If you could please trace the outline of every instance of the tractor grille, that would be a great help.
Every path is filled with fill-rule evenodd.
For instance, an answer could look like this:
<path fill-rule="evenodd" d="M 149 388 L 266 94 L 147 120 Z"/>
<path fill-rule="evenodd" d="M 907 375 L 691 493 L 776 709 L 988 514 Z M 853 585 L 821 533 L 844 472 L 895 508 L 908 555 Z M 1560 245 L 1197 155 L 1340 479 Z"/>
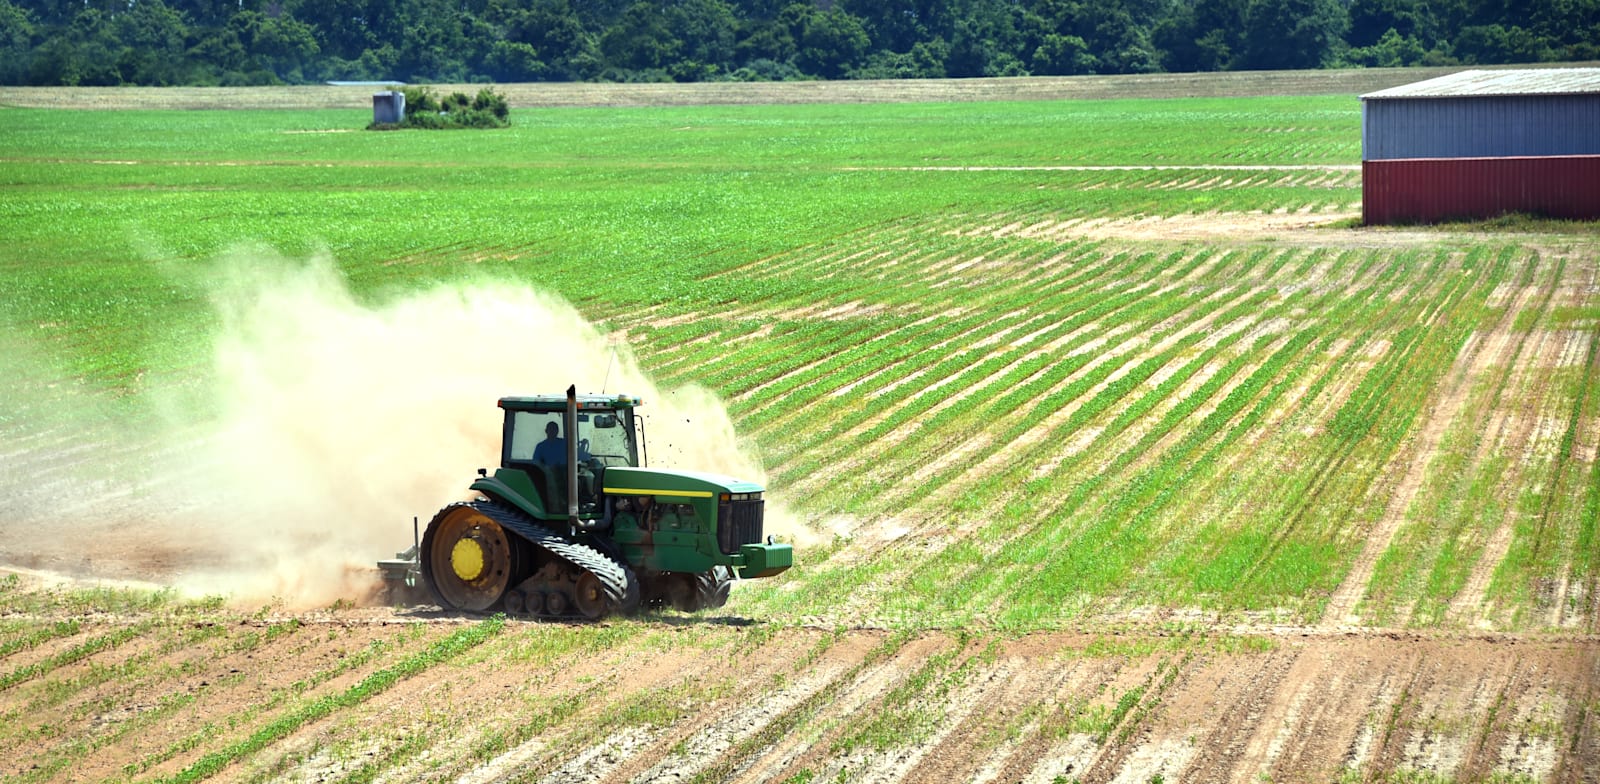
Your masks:
<path fill-rule="evenodd" d="M 721 503 L 718 510 L 718 539 L 722 552 L 726 554 L 735 554 L 741 545 L 761 542 L 763 538 L 763 522 L 764 500 L 757 498 L 744 500 L 734 500 Z"/>

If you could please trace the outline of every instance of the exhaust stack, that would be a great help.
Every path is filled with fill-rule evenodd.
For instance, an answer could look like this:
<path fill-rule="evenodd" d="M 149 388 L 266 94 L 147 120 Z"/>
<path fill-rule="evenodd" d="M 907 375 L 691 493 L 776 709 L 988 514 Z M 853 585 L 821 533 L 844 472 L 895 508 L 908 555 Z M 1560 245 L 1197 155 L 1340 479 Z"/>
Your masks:
<path fill-rule="evenodd" d="M 567 486 L 568 516 L 572 525 L 577 526 L 579 521 L 578 473 L 577 460 L 578 449 L 577 430 L 577 406 L 575 385 L 571 385 L 567 391 L 567 398 L 565 414 L 565 423 L 567 459 Z"/>

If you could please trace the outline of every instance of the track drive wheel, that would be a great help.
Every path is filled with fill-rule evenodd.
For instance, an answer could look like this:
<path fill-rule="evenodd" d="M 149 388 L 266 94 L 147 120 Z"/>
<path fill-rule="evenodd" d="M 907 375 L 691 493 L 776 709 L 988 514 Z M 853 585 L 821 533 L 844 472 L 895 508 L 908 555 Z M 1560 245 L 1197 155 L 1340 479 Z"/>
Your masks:
<path fill-rule="evenodd" d="M 508 533 L 496 522 L 468 504 L 457 504 L 444 508 L 430 523 L 421 543 L 421 566 L 425 580 L 437 600 L 444 608 L 471 611 L 487 610 L 499 602 L 509 587 L 520 581 L 525 559 L 519 539 Z"/>

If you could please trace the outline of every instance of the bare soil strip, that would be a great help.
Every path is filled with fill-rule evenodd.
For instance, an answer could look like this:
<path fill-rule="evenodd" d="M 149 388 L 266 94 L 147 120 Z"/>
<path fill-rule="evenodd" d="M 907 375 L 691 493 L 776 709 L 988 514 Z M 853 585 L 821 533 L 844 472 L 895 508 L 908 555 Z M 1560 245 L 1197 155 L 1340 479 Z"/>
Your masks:
<path fill-rule="evenodd" d="M 1199 95 L 1218 96 L 1362 94 L 1460 70 L 1452 67 L 1384 68 L 1101 76 L 1013 77 L 958 79 L 668 83 L 509 83 L 492 85 L 513 108 L 552 107 L 624 107 L 768 104 L 949 102 L 960 101 L 1033 101 L 1122 98 L 1175 98 Z M 390 87 L 363 85 L 313 85 L 273 87 L 0 87 L 0 106 L 75 109 L 304 109 L 325 108 L 370 109 L 372 93 Z M 475 93 L 482 84 L 431 84 L 436 93 Z M 1530 63 L 1516 68 L 1548 67 Z"/>
<path fill-rule="evenodd" d="M 1286 213 L 1198 213 L 1163 216 L 1130 217 L 1059 223 L 1039 234 L 1060 240 L 1073 239 L 1197 242 L 1227 246 L 1250 244 L 1265 241 L 1300 247 L 1325 247 L 1390 249 L 1424 247 L 1441 244 L 1458 238 L 1445 232 L 1381 227 L 1352 228 L 1350 224 L 1359 218 L 1359 213 L 1342 210 L 1316 214 L 1305 211 Z M 1024 229 L 1023 234 L 1035 233 L 1033 229 Z"/>
<path fill-rule="evenodd" d="M 889 630 L 771 626 L 734 617 L 671 618 L 582 626 L 511 623 L 478 648 L 450 655 L 337 714 L 312 720 L 222 769 L 223 780 L 342 778 L 585 781 L 834 779 L 879 781 L 1079 779 L 1090 782 L 1169 780 L 1331 780 L 1417 770 L 1466 781 L 1511 772 L 1542 781 L 1600 765 L 1600 740 L 1588 712 L 1600 657 L 1600 638 L 1221 626 L 1178 628 L 1166 622 L 1122 624 L 1116 632 L 1049 632 L 1016 636 L 975 630 L 911 633 L 901 646 Z M 142 629 L 129 641 L 0 691 L 0 707 L 15 754 L 0 765 L 0 775 L 41 782 L 173 775 L 321 699 L 349 693 L 374 673 L 481 621 L 385 608 L 236 617 L 224 611 L 202 624 L 174 623 L 136 612 L 120 618 L 60 609 L 37 615 L 0 615 L 7 623 L 76 622 L 82 629 L 47 649 L 59 651 L 122 629 Z M 40 652 L 17 651 L 0 659 L 0 675 L 39 660 Z M 566 718 L 539 732 L 539 711 Z M 496 747 L 495 736 L 526 739 Z M 886 734 L 861 734 L 876 721 Z M 907 721 L 905 741 L 891 729 Z"/>

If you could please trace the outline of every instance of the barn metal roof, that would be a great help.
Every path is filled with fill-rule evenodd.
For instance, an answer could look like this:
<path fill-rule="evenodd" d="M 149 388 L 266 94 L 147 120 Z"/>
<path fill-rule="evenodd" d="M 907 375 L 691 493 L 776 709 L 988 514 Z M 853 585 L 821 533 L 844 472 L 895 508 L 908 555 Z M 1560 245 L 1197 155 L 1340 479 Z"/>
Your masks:
<path fill-rule="evenodd" d="M 1545 69 L 1495 70 L 1470 70 L 1365 94 L 1360 99 L 1434 98 L 1571 95 L 1600 94 L 1600 68 L 1550 68 Z"/>

